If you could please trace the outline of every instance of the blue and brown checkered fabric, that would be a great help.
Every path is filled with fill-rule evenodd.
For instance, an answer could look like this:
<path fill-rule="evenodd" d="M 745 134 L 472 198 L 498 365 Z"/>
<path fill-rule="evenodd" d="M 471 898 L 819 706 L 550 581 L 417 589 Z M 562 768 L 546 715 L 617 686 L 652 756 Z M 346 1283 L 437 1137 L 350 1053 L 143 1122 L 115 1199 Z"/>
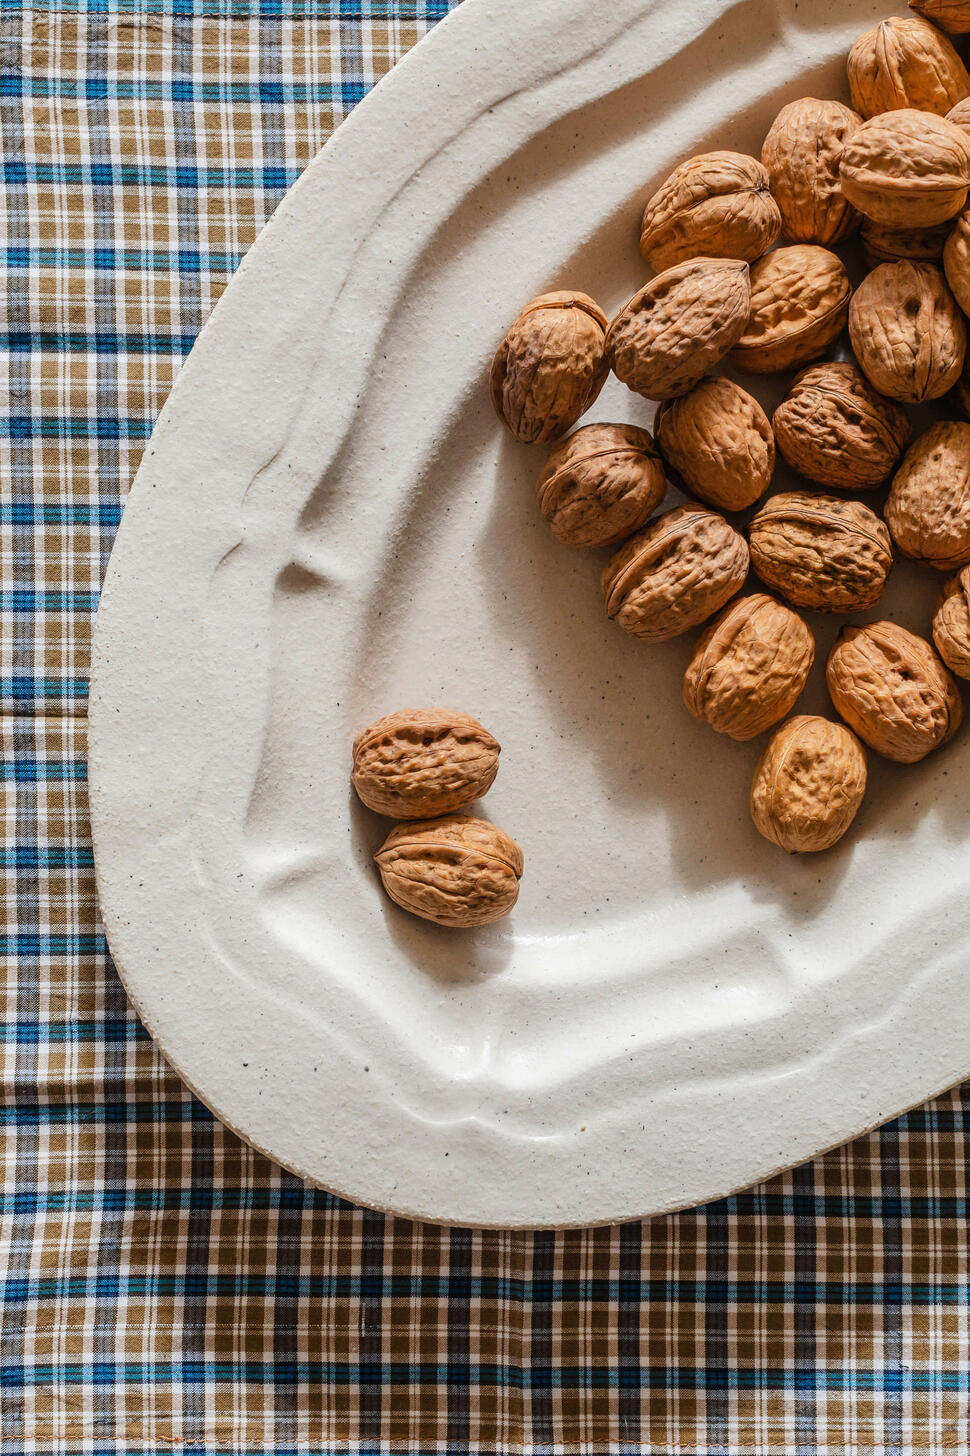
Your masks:
<path fill-rule="evenodd" d="M 414 1225 L 350 1207 L 279 1171 L 224 1130 L 177 1082 L 132 1014 L 108 958 L 97 912 L 86 802 L 85 711 L 91 622 L 108 553 L 138 457 L 181 361 L 235 266 L 284 191 L 351 106 L 448 7 L 445 0 L 1 0 L 0 101 L 3 122 L 0 565 L 4 911 L 2 1013 L 2 1450 L 6 1453 L 326 1452 L 541 1453 L 967 1452 L 970 1448 L 967 1252 L 970 1091 L 964 1089 L 763 1188 L 681 1216 L 588 1233 L 482 1234 Z"/>

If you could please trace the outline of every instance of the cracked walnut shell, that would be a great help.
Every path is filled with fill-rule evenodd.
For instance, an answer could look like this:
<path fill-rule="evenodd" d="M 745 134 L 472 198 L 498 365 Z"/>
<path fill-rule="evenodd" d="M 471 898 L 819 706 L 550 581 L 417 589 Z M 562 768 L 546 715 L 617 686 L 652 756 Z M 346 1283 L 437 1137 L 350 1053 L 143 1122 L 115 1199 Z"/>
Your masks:
<path fill-rule="evenodd" d="M 553 450 L 537 482 L 537 500 L 541 512 L 560 541 L 570 547 L 589 548 L 616 545 L 642 526 L 662 501 L 666 492 L 665 471 L 649 431 L 631 425 L 598 423 L 582 427 Z"/>
<path fill-rule="evenodd" d="M 952 737 L 962 722 L 962 702 L 954 679 L 928 642 L 893 622 L 881 621 L 862 627 L 845 627 L 828 659 L 826 675 L 831 697 L 838 712 L 868 745 L 887 758 L 904 763 L 917 762 Z"/>
<path fill-rule="evenodd" d="M 525 443 L 548 443 L 564 435 L 596 399 L 609 372 L 604 356 L 606 317 L 591 298 L 579 292 L 551 292 L 534 299 L 517 316 L 493 358 L 490 379 L 491 400 L 499 416 L 517 439 Z"/>
<path fill-rule="evenodd" d="M 892 546 L 886 526 L 867 506 L 855 500 L 790 491 L 771 497 L 750 522 L 749 533 L 752 566 L 757 576 L 794 605 L 821 611 L 853 612 L 873 607 L 882 594 L 892 563 Z"/>
<path fill-rule="evenodd" d="M 524 859 L 520 847 L 505 833 L 490 822 L 464 815 L 451 816 L 399 825 L 390 834 L 375 857 L 386 893 L 400 907 L 424 919 L 452 928 L 471 928 L 488 924 L 507 916 L 517 900 Z"/>
<path fill-rule="evenodd" d="M 782 372 L 820 356 L 845 327 L 852 290 L 844 265 L 834 253 L 817 246 L 801 244 L 774 250 L 755 264 L 751 271 L 751 307 L 748 321 L 731 354 L 731 361 L 741 369 L 757 373 Z"/>
<path fill-rule="evenodd" d="M 432 708 L 401 711 L 382 717 L 358 734 L 353 746 L 352 784 L 362 802 L 373 811 L 396 819 L 421 819 L 455 811 L 486 793 L 497 775 L 500 745 L 472 716 L 450 710 Z"/>
<path fill-rule="evenodd" d="M 940 269 L 929 263 L 902 262 L 878 266 L 856 289 L 849 313 L 849 336 L 855 356 L 874 389 L 887 397 L 914 404 L 941 397 L 958 381 L 965 360 L 967 337 L 965 321 Z"/>
<path fill-rule="evenodd" d="M 774 725 L 790 711 L 803 689 L 814 658 L 814 638 L 809 628 L 794 611 L 767 595 L 755 594 L 732 601 L 702 635 L 684 677 L 683 700 L 692 716 L 737 741 L 747 741 Z"/>
<path fill-rule="evenodd" d="M 687 394 L 661 405 L 655 422 L 657 442 L 668 465 L 677 473 L 692 494 L 723 511 L 743 511 L 763 495 L 771 482 L 775 460 L 774 437 L 767 417 L 756 399 L 728 379 L 715 376 L 704 380 Z"/>
<path fill-rule="evenodd" d="M 970 424 L 958 422 L 938 422 L 919 437 L 908 450 L 893 480 L 885 508 L 885 517 L 893 539 L 906 556 L 942 570 L 953 570 L 970 562 Z"/>
<path fill-rule="evenodd" d="M 698 256 L 734 258 L 752 262 L 766 252 L 777 239 L 781 229 L 781 216 L 770 191 L 767 171 L 755 158 L 731 151 L 715 151 L 690 158 L 674 170 L 648 202 L 643 215 L 640 250 L 652 268 L 659 271 Z"/>
<path fill-rule="evenodd" d="M 929 227 L 956 216 L 965 204 L 970 178 L 970 138 L 957 126 L 941 116 L 917 110 L 900 110 L 884 113 L 868 121 L 847 140 L 840 157 L 840 176 L 843 193 L 858 210 L 876 222 L 892 229 Z"/>
<path fill-rule="evenodd" d="M 783 108 L 774 121 L 762 148 L 762 161 L 769 176 L 772 192 L 779 208 L 787 236 L 795 243 L 809 243 L 830 247 L 852 234 L 859 227 L 860 215 L 843 194 L 839 177 L 839 160 L 844 141 L 862 125 L 862 117 L 840 102 L 809 97 L 794 101 Z"/>
<path fill-rule="evenodd" d="M 669 269 L 655 277 L 622 308 L 610 324 L 607 339 L 607 358 L 617 377 L 631 389 L 649 399 L 660 401 L 687 393 L 728 353 L 743 331 L 750 311 L 749 265 L 741 261 L 699 257 Z"/>
<path fill-rule="evenodd" d="M 907 415 L 900 405 L 878 394 L 855 365 L 844 361 L 814 365 L 799 374 L 773 416 L 773 427 L 779 449 L 790 466 L 811 481 L 839 489 L 870 489 L 882 484 L 896 466 L 913 433 Z"/>
<path fill-rule="evenodd" d="M 918 17 L 892 17 L 881 22 L 858 38 L 849 52 L 847 67 L 852 104 L 861 115 L 868 118 L 894 110 L 910 108 L 943 116 L 959 101 L 970 95 L 970 76 L 952 43 L 933 25 Z"/>
<path fill-rule="evenodd" d="M 606 566 L 601 576 L 607 614 L 625 630 L 644 641 L 657 642 L 673 638 L 710 617 L 740 589 L 748 573 L 749 553 L 746 541 L 722 516 L 696 505 L 685 505 L 662 514 L 625 544 Z"/>
<path fill-rule="evenodd" d="M 789 853 L 821 852 L 831 847 L 841 839 L 853 821 L 864 796 L 867 777 L 866 753 L 854 734 L 841 724 L 816 716 L 798 716 L 780 727 L 768 744 L 756 768 L 751 788 L 750 807 L 755 827 L 767 839 Z"/>
<path fill-rule="evenodd" d="M 947 581 L 941 593 L 933 619 L 932 634 L 937 650 L 947 667 L 960 678 L 970 679 L 970 567 L 965 567 Z"/>

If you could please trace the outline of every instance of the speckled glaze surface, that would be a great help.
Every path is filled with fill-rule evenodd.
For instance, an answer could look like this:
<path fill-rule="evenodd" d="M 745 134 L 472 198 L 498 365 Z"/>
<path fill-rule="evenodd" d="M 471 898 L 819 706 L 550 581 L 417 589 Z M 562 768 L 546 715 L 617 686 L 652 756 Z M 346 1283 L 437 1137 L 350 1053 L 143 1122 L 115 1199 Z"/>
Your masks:
<path fill-rule="evenodd" d="M 720 1195 L 840 1141 L 945 1087 L 970 1072 L 970 999 L 967 994 L 970 763 L 967 737 L 912 769 L 872 760 L 871 787 L 852 839 L 824 857 L 788 860 L 753 831 L 747 788 L 764 740 L 739 747 L 685 715 L 679 689 L 695 637 L 648 648 L 607 622 L 597 584 L 604 557 L 566 551 L 537 514 L 533 485 L 546 453 L 513 443 L 496 423 L 486 390 L 490 354 L 521 303 L 545 289 L 582 288 L 611 312 L 645 280 L 636 240 L 643 197 L 684 156 L 719 146 L 755 152 L 780 105 L 802 94 L 845 96 L 844 55 L 854 37 L 887 9 L 868 0 L 613 0 L 467 0 L 362 104 L 285 200 L 215 311 L 162 413 L 126 508 L 99 615 L 91 706 L 91 785 L 99 886 L 111 950 L 142 1017 L 187 1082 L 232 1127 L 293 1170 L 354 1200 L 432 1220 L 505 1226 L 574 1225 L 655 1213 Z M 355 802 L 348 782 L 353 734 L 384 711 L 426 703 L 453 705 L 479 718 L 504 747 L 486 812 L 524 846 L 527 868 L 513 917 L 477 932 L 451 933 L 408 917 L 384 897 L 371 857 L 389 827 Z M 903 565 L 877 613 L 928 627 L 938 582 Z M 587 418 L 649 423 L 652 410 L 612 380 Z M 821 668 L 837 625 L 815 617 L 818 659 L 798 712 L 827 711 Z M 758 396 L 770 407 L 785 385 L 760 382 Z"/>

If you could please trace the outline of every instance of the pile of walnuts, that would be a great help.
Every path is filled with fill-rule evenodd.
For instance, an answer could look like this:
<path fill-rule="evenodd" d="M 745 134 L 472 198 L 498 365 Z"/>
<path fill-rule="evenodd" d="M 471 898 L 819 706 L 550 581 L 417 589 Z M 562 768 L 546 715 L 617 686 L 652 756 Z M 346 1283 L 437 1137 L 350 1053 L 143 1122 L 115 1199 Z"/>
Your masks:
<path fill-rule="evenodd" d="M 514 320 L 493 361 L 490 390 L 497 412 L 520 442 L 555 445 L 536 483 L 539 508 L 560 541 L 574 548 L 617 548 L 601 574 L 606 611 L 623 629 L 646 642 L 662 642 L 706 623 L 685 674 L 683 696 L 688 712 L 717 731 L 742 741 L 775 729 L 754 773 L 750 809 L 758 831 L 787 851 L 818 851 L 836 844 L 852 822 L 866 785 L 866 745 L 896 762 L 915 763 L 959 729 L 963 705 L 952 673 L 970 680 L 970 425 L 953 418 L 915 437 L 905 407 L 950 397 L 953 414 L 970 417 L 966 314 L 970 314 L 970 75 L 948 34 L 970 34 L 970 0 L 910 0 L 920 15 L 886 20 L 859 38 L 847 57 L 851 104 L 805 97 L 782 108 L 765 139 L 760 160 L 725 150 L 692 157 L 677 168 L 645 205 L 639 246 L 654 275 L 610 320 L 581 292 L 548 293 L 530 302 Z M 893 566 L 894 550 L 952 576 L 944 584 L 928 640 L 889 620 L 845 627 L 827 662 L 828 691 L 843 722 L 790 714 L 805 684 L 816 651 L 813 634 L 796 609 L 853 614 L 876 607 Z M 659 407 L 653 429 L 597 422 L 567 434 L 595 400 L 609 373 Z M 798 371 L 771 421 L 753 395 L 713 370 L 725 365 L 756 375 Z M 855 290 L 835 248 L 858 231 L 871 272 Z M 804 479 L 804 487 L 768 497 L 777 453 Z M 694 499 L 658 515 L 670 478 Z M 823 361 L 847 328 L 854 362 Z M 855 497 L 891 482 L 882 511 Z M 739 597 L 751 570 L 768 591 Z M 745 527 L 727 517 L 756 507 Z"/>

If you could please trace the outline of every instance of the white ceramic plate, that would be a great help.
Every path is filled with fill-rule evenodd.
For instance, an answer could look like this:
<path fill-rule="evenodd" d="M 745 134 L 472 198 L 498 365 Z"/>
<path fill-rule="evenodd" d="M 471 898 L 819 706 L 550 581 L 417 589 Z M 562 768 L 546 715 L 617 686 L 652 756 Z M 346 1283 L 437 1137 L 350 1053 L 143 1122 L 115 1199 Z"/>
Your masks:
<path fill-rule="evenodd" d="M 485 391 L 488 360 L 521 303 L 546 288 L 579 287 L 613 310 L 644 280 L 635 240 L 643 195 L 682 157 L 717 145 L 755 152 L 779 105 L 802 94 L 843 95 L 846 47 L 886 6 L 869 0 L 532 0 L 467 0 L 355 112 L 281 206 L 215 311 L 164 409 L 127 505 L 99 616 L 91 707 L 91 784 L 99 884 L 111 950 L 141 1015 L 183 1077 L 230 1126 L 291 1169 L 356 1201 L 440 1221 L 507 1226 L 579 1224 L 656 1213 L 722 1194 L 826 1148 L 949 1085 L 970 1070 L 970 998 L 966 993 L 970 795 L 966 739 L 914 769 L 872 762 L 871 792 L 851 839 L 829 855 L 789 860 L 753 832 L 745 801 L 759 745 L 735 746 L 690 720 L 678 700 L 689 640 L 648 649 L 606 622 L 597 585 L 601 561 L 560 548 L 536 513 L 532 484 L 543 455 L 512 443 L 495 421 Z M 481 932 L 451 933 L 406 916 L 384 898 L 370 857 L 388 828 L 352 799 L 347 775 L 354 731 L 388 709 L 431 702 L 479 715 L 504 745 L 487 812 L 524 845 L 527 872 L 513 918 Z M 899 568 L 883 609 L 926 631 L 936 583 Z M 650 409 L 612 380 L 591 417 L 649 421 Z M 819 668 L 804 706 L 826 711 Z M 837 628 L 817 618 L 821 660 Z"/>

